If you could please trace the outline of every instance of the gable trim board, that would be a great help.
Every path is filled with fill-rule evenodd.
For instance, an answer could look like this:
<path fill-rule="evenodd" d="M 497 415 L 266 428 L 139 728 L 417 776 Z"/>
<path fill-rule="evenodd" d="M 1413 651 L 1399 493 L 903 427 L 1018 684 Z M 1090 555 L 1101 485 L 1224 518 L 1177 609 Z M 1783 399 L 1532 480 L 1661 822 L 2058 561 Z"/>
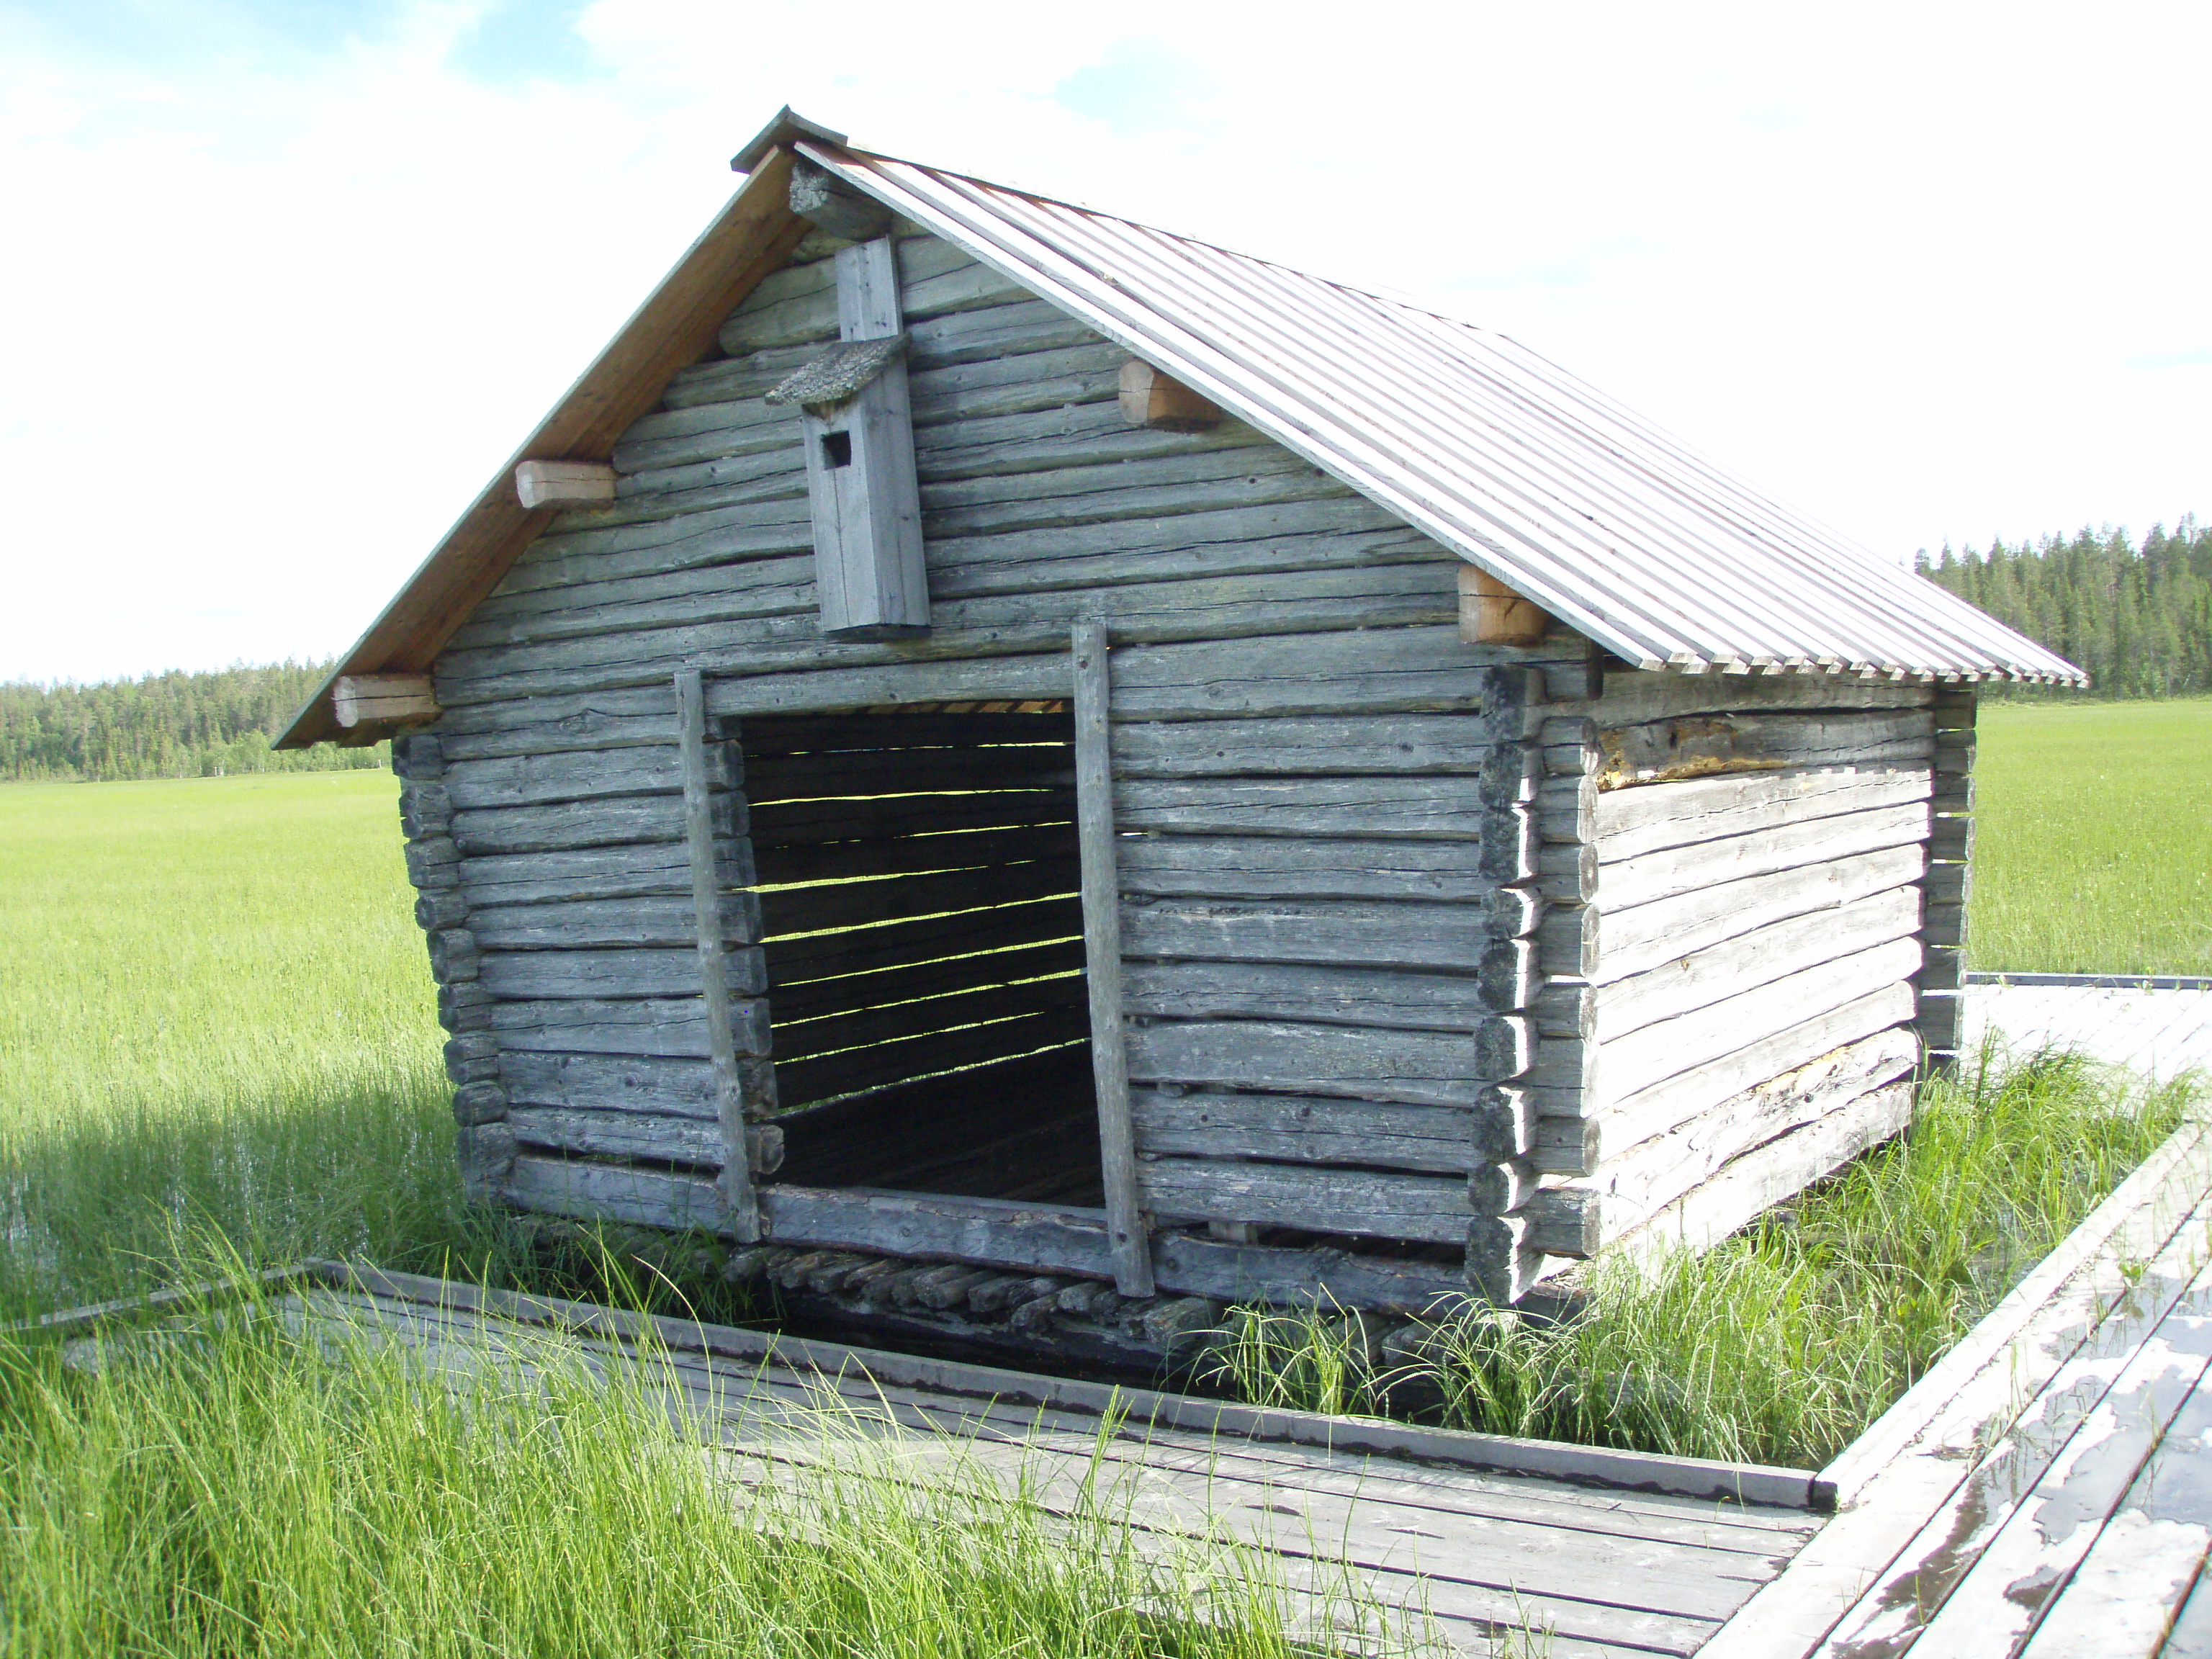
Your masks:
<path fill-rule="evenodd" d="M 1215 403 L 1627 661 L 1641 668 L 2086 683 L 2081 671 L 1933 585 L 1778 506 L 1512 341 L 1407 305 L 1090 210 L 846 146 L 787 108 L 738 158 L 752 170 L 724 210 L 494 479 L 295 717 L 277 746 L 374 740 L 388 732 L 374 722 L 340 727 L 331 695 L 339 677 L 423 672 L 552 516 L 521 507 L 512 480 L 523 460 L 607 461 L 620 432 L 653 406 L 677 371 L 711 352 L 720 323 L 813 229 L 788 201 L 794 154 L 940 237 Z"/>

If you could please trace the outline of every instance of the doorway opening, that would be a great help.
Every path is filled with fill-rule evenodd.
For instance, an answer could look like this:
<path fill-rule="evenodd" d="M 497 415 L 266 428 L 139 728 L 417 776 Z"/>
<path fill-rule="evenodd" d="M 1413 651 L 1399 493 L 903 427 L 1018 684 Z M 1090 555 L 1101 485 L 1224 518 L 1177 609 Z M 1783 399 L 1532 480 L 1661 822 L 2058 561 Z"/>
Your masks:
<path fill-rule="evenodd" d="M 738 728 L 762 911 L 783 1161 L 778 1184 L 873 1188 L 1091 1207 L 1103 1202 L 1081 916 L 1073 717 L 1064 701 L 910 704 L 834 714 L 745 717 Z"/>

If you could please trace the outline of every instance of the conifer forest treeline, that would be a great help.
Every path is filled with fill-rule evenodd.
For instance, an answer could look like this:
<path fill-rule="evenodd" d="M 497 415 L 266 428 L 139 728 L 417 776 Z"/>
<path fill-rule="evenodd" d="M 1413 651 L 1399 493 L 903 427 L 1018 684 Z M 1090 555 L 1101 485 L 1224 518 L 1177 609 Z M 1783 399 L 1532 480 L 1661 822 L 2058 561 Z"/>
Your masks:
<path fill-rule="evenodd" d="M 2192 516 L 2184 516 L 2172 533 L 2155 526 L 2136 547 L 2124 530 L 2081 531 L 2069 540 L 2048 535 L 2034 544 L 1994 542 L 1985 552 L 1954 554 L 1948 545 L 1933 559 L 1923 550 L 1916 557 L 1916 569 L 2086 670 L 2092 678 L 2092 695 L 2112 697 L 2150 697 L 2212 692 L 2212 528 L 2198 526 Z"/>
<path fill-rule="evenodd" d="M 286 663 L 194 672 L 178 671 L 90 684 L 0 683 L 0 781 L 104 781 L 222 775 L 255 772 L 368 769 L 388 764 L 388 744 L 349 750 L 322 744 L 305 751 L 274 751 L 270 744 L 329 672 L 331 663 Z"/>

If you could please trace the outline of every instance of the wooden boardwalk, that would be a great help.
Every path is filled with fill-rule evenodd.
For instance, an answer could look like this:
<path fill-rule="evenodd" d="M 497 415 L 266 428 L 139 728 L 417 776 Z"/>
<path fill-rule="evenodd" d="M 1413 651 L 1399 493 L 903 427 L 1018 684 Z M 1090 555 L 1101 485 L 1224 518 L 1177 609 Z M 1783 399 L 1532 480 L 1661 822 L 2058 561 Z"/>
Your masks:
<path fill-rule="evenodd" d="M 343 1322 L 452 1361 L 546 1364 L 554 1350 L 602 1369 L 626 1366 L 644 1386 L 681 1395 L 686 1420 L 723 1449 L 734 1480 L 785 1479 L 810 1463 L 848 1454 L 856 1432 L 917 1480 L 957 1462 L 1055 1510 L 1086 1489 L 1160 1551 L 1254 1546 L 1306 1607 L 1325 1610 L 1346 1583 L 1456 1652 L 1488 1655 L 1496 1629 L 1548 1629 L 1553 1656 L 1692 1655 L 1818 1529 L 1808 1475 L 1243 1407 L 665 1320 L 649 1322 L 580 1305 L 488 1294 L 441 1281 L 358 1271 L 337 1283 L 291 1292 L 295 1317 Z"/>
<path fill-rule="evenodd" d="M 2163 1079 L 2193 1066 L 2212 1076 L 2212 989 L 2142 989 L 2117 985 L 1974 984 L 1966 989 L 1962 1048 L 1978 1048 L 1984 1031 L 1996 1031 L 2017 1052 L 2051 1042 Z"/>

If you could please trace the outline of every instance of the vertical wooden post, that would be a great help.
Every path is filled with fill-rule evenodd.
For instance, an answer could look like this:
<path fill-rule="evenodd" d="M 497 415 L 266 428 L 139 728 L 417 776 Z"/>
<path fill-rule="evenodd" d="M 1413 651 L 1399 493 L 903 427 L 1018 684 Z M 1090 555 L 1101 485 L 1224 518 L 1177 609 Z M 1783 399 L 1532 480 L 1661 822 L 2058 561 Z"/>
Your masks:
<path fill-rule="evenodd" d="M 1122 1001 L 1118 879 L 1115 859 L 1109 701 L 1109 641 L 1103 623 L 1087 620 L 1076 623 L 1072 635 L 1078 825 L 1087 984 L 1105 1202 L 1116 1287 L 1126 1297 L 1149 1297 L 1155 1292 L 1149 1245 L 1137 1187 Z"/>
<path fill-rule="evenodd" d="M 756 1243 L 761 1236 L 758 1205 L 753 1186 L 741 1083 L 730 1012 L 726 966 L 726 933 L 720 898 L 705 739 L 706 712 L 701 674 L 688 669 L 675 675 L 686 830 L 703 1005 L 716 1089 L 723 1165 L 719 1184 L 733 1234 L 741 1243 Z"/>

